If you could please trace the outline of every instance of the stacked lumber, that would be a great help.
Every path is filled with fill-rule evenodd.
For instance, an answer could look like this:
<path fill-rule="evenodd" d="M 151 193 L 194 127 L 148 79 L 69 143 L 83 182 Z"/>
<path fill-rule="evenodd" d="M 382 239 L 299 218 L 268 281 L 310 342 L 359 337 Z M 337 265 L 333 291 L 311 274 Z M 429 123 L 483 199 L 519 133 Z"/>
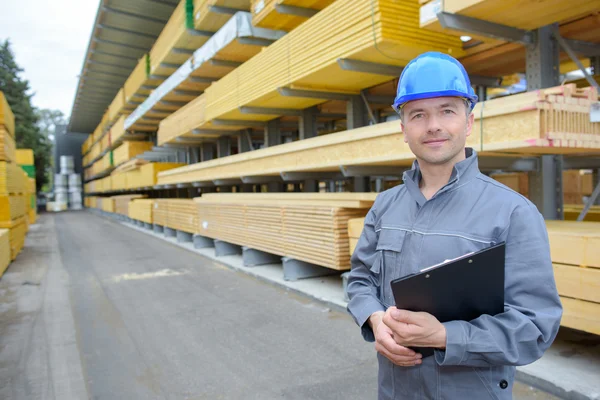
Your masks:
<path fill-rule="evenodd" d="M 152 149 L 154 143 L 150 142 L 130 141 L 126 141 L 115 150 L 113 151 L 114 159 L 114 165 L 119 165 L 128 161 L 140 154 L 141 154 Z"/>
<path fill-rule="evenodd" d="M 561 325 L 572 328 L 600 335 L 600 222 L 546 221 L 556 284 L 564 310 Z M 349 230 L 348 234 L 351 239 L 350 254 L 354 251 L 364 225 L 364 218 L 349 221 Z"/>
<path fill-rule="evenodd" d="M 150 74 L 167 75 L 171 75 L 175 70 L 161 65 L 163 63 L 181 65 L 188 59 L 189 53 L 199 48 L 208 40 L 208 36 L 200 36 L 189 33 L 188 29 L 192 29 L 194 19 L 193 8 L 187 8 L 187 1 L 180 1 L 173 13 L 154 44 L 149 54 L 150 62 Z M 182 51 L 174 51 L 174 49 L 188 50 L 188 52 Z"/>
<path fill-rule="evenodd" d="M 467 145 L 474 148 L 483 156 L 501 153 L 542 154 L 579 154 L 600 153 L 600 123 L 591 123 L 589 116 L 590 105 L 597 102 L 597 92 L 591 88 L 578 89 L 572 84 L 487 101 L 476 106 L 474 112 L 475 121 L 471 135 L 467 138 Z M 377 165 L 400 166 L 410 166 L 415 157 L 403 139 L 399 122 L 391 121 L 258 150 L 200 163 L 164 172 L 159 174 L 159 184 L 171 184 L 237 178 L 244 176 L 278 175 L 282 172 L 299 171 L 339 171 L 339 166 Z M 335 6 L 337 2 L 323 12 Z"/>
<path fill-rule="evenodd" d="M 15 140 L 11 133 L 7 130 L 5 125 L 0 124 L 0 161 L 5 161 L 10 162 L 15 160 L 15 149 L 16 147 Z"/>
<path fill-rule="evenodd" d="M 153 209 L 153 223 L 163 227 L 167 226 L 168 217 L 168 213 L 169 199 L 155 199 Z"/>
<path fill-rule="evenodd" d="M 216 32 L 228 21 L 231 16 L 231 14 L 219 12 L 218 7 L 224 7 L 241 11 L 250 11 L 250 0 L 202 0 L 194 2 L 194 23 L 195 29 L 212 32 Z"/>
<path fill-rule="evenodd" d="M 197 233 L 198 229 L 198 210 L 196 204 L 193 199 L 167 199 L 167 216 L 165 226 L 172 229 L 190 233 Z"/>
<path fill-rule="evenodd" d="M 203 46 L 199 48 L 168 78 L 126 119 L 125 128 L 135 130 L 143 126 L 158 128 L 160 120 L 179 110 L 181 106 L 193 100 L 207 88 L 214 81 L 225 76 L 240 63 L 247 61 L 272 42 L 284 36 L 285 32 L 253 27 L 251 23 L 251 13 L 240 11 L 234 14 Z"/>
<path fill-rule="evenodd" d="M 135 102 L 141 102 L 151 93 L 151 89 L 147 89 L 150 87 L 155 87 L 159 85 L 164 78 L 158 79 L 151 79 L 150 68 L 150 55 L 147 53 L 138 60 L 138 63 L 128 78 L 125 82 L 124 87 L 125 103 L 132 104 Z"/>
<path fill-rule="evenodd" d="M 276 118 L 276 115 L 255 115 L 242 113 L 239 106 L 248 106 L 303 109 L 321 103 L 325 100 L 281 96 L 278 92 L 279 88 L 291 86 L 359 94 L 360 90 L 391 80 L 390 76 L 345 70 L 339 66 L 338 59 L 343 58 L 402 66 L 418 55 L 426 51 L 435 50 L 460 56 L 462 52 L 462 42 L 456 37 L 420 29 L 418 25 L 418 4 L 414 2 L 399 2 L 392 0 L 338 0 L 220 80 L 206 89 L 206 119 L 242 119 L 265 120 Z"/>
<path fill-rule="evenodd" d="M 98 197 L 96 196 L 87 196 L 89 197 L 85 197 L 84 202 L 85 206 L 89 208 L 97 208 L 98 202 Z"/>
<path fill-rule="evenodd" d="M 3 275 L 11 261 L 10 233 L 8 229 L 0 229 L 0 277 Z"/>
<path fill-rule="evenodd" d="M 26 235 L 28 227 L 27 218 L 26 215 L 10 221 L 0 221 L 0 229 L 9 229 L 10 255 L 11 261 L 15 259 L 21 251 L 24 245 Z"/>
<path fill-rule="evenodd" d="M 593 178 L 592 174 L 577 170 L 569 170 L 563 172 L 563 185 L 564 203 L 573 205 L 578 204 L 583 204 L 583 197 L 592 195 L 593 189 Z"/>
<path fill-rule="evenodd" d="M 102 207 L 101 209 L 106 212 L 114 213 L 115 211 L 115 200 L 111 197 L 106 197 L 108 198 L 103 198 L 102 203 Z"/>
<path fill-rule="evenodd" d="M 437 12 L 444 11 L 450 13 L 462 15 L 500 24 L 528 30 L 534 29 L 562 21 L 570 20 L 596 12 L 600 10 L 600 6 L 596 3 L 585 0 L 576 0 L 568 2 L 560 0 L 552 0 L 525 2 L 518 0 L 505 0 L 501 2 L 494 0 L 472 0 L 468 1 L 460 0 L 434 0 L 422 5 L 420 11 L 420 27 L 427 29 L 440 32 L 444 31 L 436 16 Z M 464 34 L 460 32 L 452 32 L 457 35 Z M 535 18 L 530 17 L 535 14 Z"/>
<path fill-rule="evenodd" d="M 128 195 L 124 195 L 114 196 L 110 198 L 114 201 L 114 212 L 121 215 L 125 216 L 129 216 L 128 206 L 129 208 L 129 202 L 134 199 L 142 198 L 146 197 L 145 195 L 135 194 L 130 194 Z"/>
<path fill-rule="evenodd" d="M 148 199 L 134 199 L 129 204 L 129 218 L 151 224 L 153 223 L 152 215 L 154 204 L 154 200 Z"/>
<path fill-rule="evenodd" d="M 349 259 L 348 220 L 366 215 L 377 194 L 367 193 L 278 193 L 264 194 L 207 194 L 193 200 L 197 203 L 199 216 L 199 234 L 205 236 L 271 253 L 296 259 L 337 270 L 350 269 Z"/>
<path fill-rule="evenodd" d="M 14 115 L 3 92 L 0 91 L 0 126 L 4 128 L 5 131 L 14 138 L 15 136 L 15 120 Z"/>
<path fill-rule="evenodd" d="M 0 195 L 0 222 L 8 222 L 14 220 L 27 214 L 28 210 L 28 205 L 29 199 L 24 195 Z"/>
<path fill-rule="evenodd" d="M 159 146 L 191 132 L 195 128 L 204 124 L 205 118 L 206 99 L 204 94 L 201 95 L 161 121 L 158 130 L 158 137 L 157 141 Z"/>
<path fill-rule="evenodd" d="M 0 162 L 0 195 L 17 194 L 23 194 L 27 192 L 27 175 L 19 166 L 13 163 Z"/>
<path fill-rule="evenodd" d="M 253 15 L 253 25 L 265 28 L 283 30 L 288 32 L 309 19 L 307 17 L 289 14 L 279 12 L 277 6 L 280 5 L 305 8 L 310 10 L 319 11 L 332 4 L 335 0 L 252 0 L 251 8 Z"/>
<path fill-rule="evenodd" d="M 139 172 L 136 176 L 132 177 L 131 182 L 128 181 L 128 188 L 133 189 L 145 187 L 151 187 L 156 185 L 158 178 L 158 173 L 187 165 L 184 163 L 174 163 L 158 162 L 156 163 L 148 163 L 144 165 L 139 168 Z"/>
<path fill-rule="evenodd" d="M 109 106 L 107 113 L 108 113 L 108 120 L 110 125 L 115 122 L 117 118 L 119 118 L 125 110 L 125 102 L 126 104 L 124 88 L 121 88 Z"/>
<path fill-rule="evenodd" d="M 564 309 L 561 325 L 600 335 L 600 222 L 546 221 L 547 226 L 557 286 Z"/>

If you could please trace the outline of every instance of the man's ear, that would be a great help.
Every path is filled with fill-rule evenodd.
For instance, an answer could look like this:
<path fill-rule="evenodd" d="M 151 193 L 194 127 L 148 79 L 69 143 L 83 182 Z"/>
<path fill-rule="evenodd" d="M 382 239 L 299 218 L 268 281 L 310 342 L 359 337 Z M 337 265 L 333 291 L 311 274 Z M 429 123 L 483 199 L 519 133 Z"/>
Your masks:
<path fill-rule="evenodd" d="M 405 132 L 405 128 L 403 123 L 401 121 L 401 130 L 403 133 L 404 142 L 407 143 L 407 137 L 405 133 L 403 132 Z"/>
<path fill-rule="evenodd" d="M 470 134 L 471 134 L 474 122 L 474 115 L 472 112 L 467 118 L 467 124 L 466 133 L 466 137 L 470 136 Z"/>

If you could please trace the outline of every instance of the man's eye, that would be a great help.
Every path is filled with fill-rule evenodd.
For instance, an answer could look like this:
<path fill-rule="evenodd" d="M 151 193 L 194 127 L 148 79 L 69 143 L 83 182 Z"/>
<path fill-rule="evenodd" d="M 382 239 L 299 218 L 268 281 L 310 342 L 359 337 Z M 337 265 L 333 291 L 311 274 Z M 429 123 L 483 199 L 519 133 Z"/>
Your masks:
<path fill-rule="evenodd" d="M 417 114 L 415 114 L 412 119 L 421 119 L 423 116 L 423 114 L 421 113 Z"/>
<path fill-rule="evenodd" d="M 454 114 L 453 110 L 448 109 L 444 109 L 446 110 L 443 110 L 444 114 Z"/>

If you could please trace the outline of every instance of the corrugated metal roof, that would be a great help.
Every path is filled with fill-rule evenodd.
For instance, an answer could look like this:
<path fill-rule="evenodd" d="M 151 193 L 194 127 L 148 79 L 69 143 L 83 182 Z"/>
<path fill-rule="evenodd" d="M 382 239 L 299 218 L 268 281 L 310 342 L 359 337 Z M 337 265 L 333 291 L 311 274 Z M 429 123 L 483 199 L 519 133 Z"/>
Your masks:
<path fill-rule="evenodd" d="M 98 11 L 82 68 L 67 130 L 73 132 L 92 133 L 100 122 L 105 111 L 136 65 L 139 59 L 150 50 L 178 3 L 178 0 L 100 0 Z"/>

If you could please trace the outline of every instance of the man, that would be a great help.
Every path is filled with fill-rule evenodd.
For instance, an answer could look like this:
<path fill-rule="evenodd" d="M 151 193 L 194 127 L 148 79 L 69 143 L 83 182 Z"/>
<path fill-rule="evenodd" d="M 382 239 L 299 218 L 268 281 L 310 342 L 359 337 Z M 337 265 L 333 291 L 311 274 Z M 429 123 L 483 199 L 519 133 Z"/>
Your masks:
<path fill-rule="evenodd" d="M 361 328 L 364 339 L 375 343 L 379 365 L 379 399 L 511 399 L 516 366 L 530 363 L 540 358 L 553 341 L 559 328 L 562 310 L 555 284 L 545 223 L 537 208 L 524 197 L 480 173 L 475 150 L 465 147 L 466 139 L 471 133 L 474 117 L 471 113 L 477 101 L 464 67 L 451 56 L 430 52 L 421 55 L 407 65 L 401 75 L 394 107 L 400 114 L 404 137 L 416 159 L 412 169 L 404 174 L 403 184 L 380 194 L 366 217 L 363 231 L 352 258 L 347 290 L 349 298 L 348 310 Z M 506 241 L 505 286 L 505 312 L 495 316 L 484 315 L 474 320 L 441 323 L 431 314 L 396 309 L 390 285 L 392 280 L 418 271 L 423 268 L 485 248 Z M 434 347 L 435 355 L 425 358 L 408 347 Z"/>

